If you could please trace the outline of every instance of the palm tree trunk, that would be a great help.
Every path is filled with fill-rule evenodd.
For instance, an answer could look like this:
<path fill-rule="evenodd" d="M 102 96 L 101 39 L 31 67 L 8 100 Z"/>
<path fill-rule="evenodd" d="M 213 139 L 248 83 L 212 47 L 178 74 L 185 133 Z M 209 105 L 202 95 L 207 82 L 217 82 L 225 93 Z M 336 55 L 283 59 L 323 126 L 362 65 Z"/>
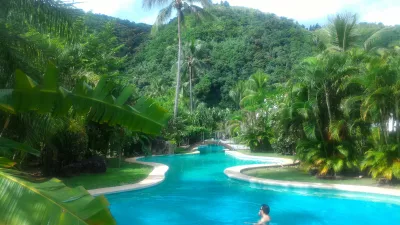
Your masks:
<path fill-rule="evenodd" d="M 385 122 L 384 114 L 382 108 L 380 108 L 381 124 L 380 122 L 381 134 L 381 138 L 385 145 L 386 143 L 387 145 L 386 130 L 387 129 L 385 125 L 386 121 Z"/>
<path fill-rule="evenodd" d="M 329 120 L 330 126 L 332 123 L 332 116 L 330 104 L 330 98 L 328 90 L 326 83 L 324 85 L 325 93 L 326 103 L 328 111 Z"/>
<path fill-rule="evenodd" d="M 177 67 L 176 86 L 175 100 L 174 107 L 174 121 L 176 120 L 178 113 L 179 96 L 181 79 L 181 73 L 180 75 L 181 69 L 181 47 L 182 49 L 181 42 L 181 9 L 178 8 L 177 10 L 178 18 L 178 58 Z"/>
<path fill-rule="evenodd" d="M 192 88 L 192 68 L 190 63 L 189 66 L 189 78 L 190 94 L 190 112 L 193 113 L 193 103 Z"/>
<path fill-rule="evenodd" d="M 395 122 L 395 126 L 393 126 L 393 130 L 394 128 L 396 132 L 396 143 L 398 147 L 398 156 L 400 156 L 400 134 L 399 117 L 399 100 L 397 96 L 396 95 L 395 104 L 395 115 L 393 119 Z"/>

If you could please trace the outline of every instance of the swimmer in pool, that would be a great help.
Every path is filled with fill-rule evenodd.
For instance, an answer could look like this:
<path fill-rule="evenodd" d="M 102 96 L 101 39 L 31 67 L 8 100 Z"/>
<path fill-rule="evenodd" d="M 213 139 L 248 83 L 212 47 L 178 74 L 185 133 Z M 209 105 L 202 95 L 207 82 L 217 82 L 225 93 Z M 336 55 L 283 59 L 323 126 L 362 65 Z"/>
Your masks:
<path fill-rule="evenodd" d="M 262 204 L 260 209 L 259 211 L 259 215 L 261 218 L 258 223 L 254 223 L 254 225 L 269 225 L 269 223 L 271 219 L 269 215 L 270 211 L 270 209 L 268 205 L 264 204 Z"/>

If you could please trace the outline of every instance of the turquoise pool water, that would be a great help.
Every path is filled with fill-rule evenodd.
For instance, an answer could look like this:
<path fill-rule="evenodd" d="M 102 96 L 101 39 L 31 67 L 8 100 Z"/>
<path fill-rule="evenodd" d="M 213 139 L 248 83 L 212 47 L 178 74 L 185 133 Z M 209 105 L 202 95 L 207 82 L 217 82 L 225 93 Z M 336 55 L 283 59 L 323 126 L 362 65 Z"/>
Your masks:
<path fill-rule="evenodd" d="M 205 154 L 218 152 L 222 152 L 224 151 L 224 147 L 223 146 L 215 145 L 203 145 L 198 147 L 198 152 L 199 150 L 200 154 Z"/>
<path fill-rule="evenodd" d="M 111 204 L 110 208 L 119 225 L 153 225 L 196 224 L 200 225 L 239 224 L 258 221 L 257 215 L 260 204 L 265 203 L 270 205 L 271 211 L 272 225 L 400 225 L 400 199 L 381 195 L 369 195 L 356 193 L 331 191 L 312 189 L 292 189 L 277 187 L 256 185 L 227 178 L 223 172 L 225 168 L 237 165 L 260 163 L 259 161 L 244 161 L 222 153 L 191 155 L 154 157 L 142 159 L 142 161 L 157 162 L 165 164 L 170 167 L 164 182 L 152 188 L 123 193 L 106 195 Z"/>

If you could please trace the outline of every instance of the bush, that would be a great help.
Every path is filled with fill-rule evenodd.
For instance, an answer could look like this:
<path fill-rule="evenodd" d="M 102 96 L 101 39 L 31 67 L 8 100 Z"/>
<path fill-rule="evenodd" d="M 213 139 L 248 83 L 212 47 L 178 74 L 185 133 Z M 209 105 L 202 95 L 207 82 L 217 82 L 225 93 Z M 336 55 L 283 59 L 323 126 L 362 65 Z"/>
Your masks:
<path fill-rule="evenodd" d="M 43 168 L 42 171 L 44 175 L 60 175 L 62 168 L 67 165 L 81 161 L 86 158 L 91 156 L 91 152 L 88 151 L 88 137 L 85 130 L 83 126 L 76 121 L 72 119 L 69 123 L 66 128 L 57 133 L 51 140 L 51 141 L 44 149 L 42 153 L 42 164 Z"/>
<path fill-rule="evenodd" d="M 70 176 L 77 175 L 81 173 L 105 173 L 107 169 L 107 165 L 106 161 L 103 157 L 99 156 L 94 156 L 88 159 L 84 160 L 80 162 L 73 163 L 66 166 L 62 168 L 62 172 L 61 175 L 66 176 Z"/>

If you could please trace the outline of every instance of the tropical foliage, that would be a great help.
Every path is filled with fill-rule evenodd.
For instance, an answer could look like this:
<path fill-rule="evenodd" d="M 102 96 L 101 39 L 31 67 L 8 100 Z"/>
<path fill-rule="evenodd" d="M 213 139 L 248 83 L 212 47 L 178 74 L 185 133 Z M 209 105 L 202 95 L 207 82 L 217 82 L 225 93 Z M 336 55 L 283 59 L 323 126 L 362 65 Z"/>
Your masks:
<path fill-rule="evenodd" d="M 273 144 L 274 150 L 286 154 L 294 154 L 308 170 L 315 172 L 320 176 L 335 176 L 339 174 L 368 172 L 373 178 L 399 179 L 400 139 L 398 90 L 400 74 L 399 66 L 400 58 L 398 46 L 391 47 L 387 45 L 386 27 L 369 31 L 370 35 L 362 45 L 359 40 L 362 26 L 358 25 L 356 15 L 350 14 L 339 14 L 330 19 L 329 25 L 316 31 L 315 43 L 319 53 L 312 57 L 306 58 L 292 68 L 290 79 L 283 83 L 268 82 L 267 77 L 256 73 L 245 83 L 240 80 L 230 94 L 233 101 L 239 103 L 240 110 L 230 121 L 232 134 L 249 145 L 254 151 L 258 143 L 267 137 Z M 269 149 L 263 146 L 263 150 Z"/>
<path fill-rule="evenodd" d="M 190 144 L 209 138 L 232 138 L 249 146 L 252 151 L 275 151 L 284 154 L 295 154 L 305 168 L 321 177 L 333 177 L 345 174 L 369 175 L 377 179 L 394 181 L 400 179 L 400 43 L 398 26 L 389 27 L 379 24 L 358 23 L 356 15 L 350 13 L 334 15 L 326 26 L 312 25 L 307 29 L 292 20 L 250 9 L 231 7 L 226 1 L 213 5 L 207 0 L 191 1 L 169 0 L 143 0 L 144 7 L 167 6 L 161 10 L 153 27 L 91 13 L 85 13 L 65 1 L 47 0 L 0 0 L 0 156 L 0 224 L 115 224 L 104 197 L 92 197 L 82 188 L 68 188 L 52 176 L 74 176 L 84 172 L 104 172 L 106 168 L 105 157 L 123 157 L 167 152 L 168 146 Z M 170 114 L 174 114 L 174 120 L 170 121 Z M 175 18 L 171 18 L 173 12 L 177 13 Z"/>

